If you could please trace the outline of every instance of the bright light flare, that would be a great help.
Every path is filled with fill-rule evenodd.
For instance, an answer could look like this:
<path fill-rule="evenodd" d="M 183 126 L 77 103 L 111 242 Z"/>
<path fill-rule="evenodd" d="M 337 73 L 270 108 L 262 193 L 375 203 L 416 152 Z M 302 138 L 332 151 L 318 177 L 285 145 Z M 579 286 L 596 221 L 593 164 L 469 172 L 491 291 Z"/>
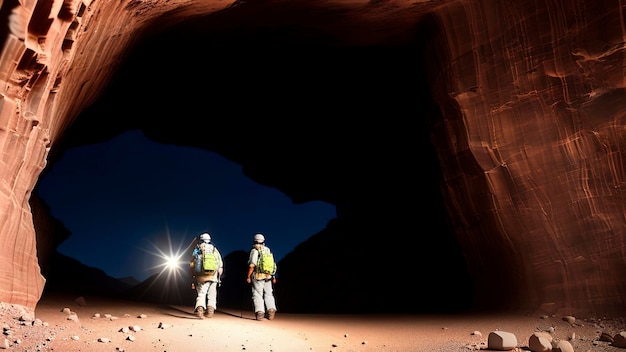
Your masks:
<path fill-rule="evenodd" d="M 161 262 L 154 267 L 161 267 L 160 274 L 167 272 L 169 277 L 171 275 L 177 276 L 176 275 L 183 272 L 183 270 L 181 267 L 182 259 L 181 259 L 184 253 L 179 250 L 175 252 L 170 248 L 169 254 L 157 248 L 155 255 L 158 259 Z"/>
<path fill-rule="evenodd" d="M 182 256 L 189 255 L 191 243 L 186 249 L 179 245 L 177 249 L 173 248 L 169 234 L 166 236 L 167 243 L 162 243 L 159 245 L 152 243 L 153 251 L 144 250 L 153 256 L 156 264 L 148 270 L 158 269 L 158 276 L 166 275 L 168 281 L 178 278 L 182 278 L 187 271 L 184 267 L 187 259 Z M 163 247 L 170 247 L 168 248 L 161 248 Z"/>
<path fill-rule="evenodd" d="M 165 255 L 163 256 L 165 269 L 171 272 L 176 271 L 181 263 L 181 259 L 182 255 L 180 254 L 177 254 L 173 255 Z"/>
<path fill-rule="evenodd" d="M 177 246 L 173 246 L 169 232 L 165 236 L 159 239 L 158 244 L 150 242 L 152 249 L 140 248 L 152 257 L 153 266 L 147 268 L 147 271 L 156 273 L 150 279 L 149 284 L 145 289 L 146 293 L 156 289 L 165 301 L 174 297 L 182 297 L 182 287 L 188 288 L 191 277 L 189 270 L 189 258 L 195 239 L 186 247 L 181 243 Z"/>

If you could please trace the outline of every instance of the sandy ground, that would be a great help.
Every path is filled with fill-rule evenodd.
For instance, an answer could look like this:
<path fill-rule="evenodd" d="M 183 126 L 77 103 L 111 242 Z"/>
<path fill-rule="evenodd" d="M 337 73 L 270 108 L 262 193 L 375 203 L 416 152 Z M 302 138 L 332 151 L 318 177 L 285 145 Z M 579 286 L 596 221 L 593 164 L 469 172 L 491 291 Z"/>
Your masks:
<path fill-rule="evenodd" d="M 314 315 L 290 314 L 278 312 L 274 320 L 255 321 L 251 311 L 218 309 L 214 317 L 201 319 L 195 316 L 191 306 L 165 306 L 139 302 L 93 297 L 69 297 L 61 295 L 47 295 L 39 302 L 31 319 L 21 311 L 3 309 L 4 344 L 0 343 L 0 349 L 19 351 L 163 351 L 181 352 L 192 351 L 248 351 L 252 352 L 337 351 L 373 352 L 386 351 L 458 351 L 489 350 L 488 337 L 490 332 L 498 330 L 513 333 L 517 339 L 517 351 L 527 351 L 529 338 L 533 332 L 554 327 L 553 338 L 570 341 L 575 351 L 624 351 L 598 339 L 603 331 L 612 336 L 624 330 L 624 321 L 619 319 L 589 319 L 578 318 L 571 324 L 558 315 L 526 314 L 479 315 L 473 314 L 449 315 Z"/>

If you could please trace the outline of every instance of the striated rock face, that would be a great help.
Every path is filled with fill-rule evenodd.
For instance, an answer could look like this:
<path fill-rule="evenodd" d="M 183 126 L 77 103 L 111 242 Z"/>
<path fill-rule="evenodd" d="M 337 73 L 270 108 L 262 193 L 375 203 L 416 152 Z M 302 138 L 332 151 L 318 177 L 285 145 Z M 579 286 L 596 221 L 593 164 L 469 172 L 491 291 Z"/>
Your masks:
<path fill-rule="evenodd" d="M 31 195 L 43 170 L 66 148 L 103 139 L 130 128 L 140 128 L 153 140 L 212 149 L 239 163 L 250 178 L 283 191 L 297 203 L 320 199 L 337 205 L 339 218 L 284 259 L 278 293 L 284 309 L 300 310 L 303 300 L 311 311 L 367 308 L 423 311 L 444 306 L 461 307 L 547 309 L 570 312 L 618 313 L 625 308 L 626 287 L 621 279 L 626 272 L 624 201 L 624 95 L 624 32 L 620 5 L 609 1 L 335 1 L 293 5 L 288 1 L 190 1 L 3 3 L 2 14 L 10 25 L 3 38 L 0 74 L 3 85 L 0 108 L 0 261 L 0 301 L 35 307 L 46 281 L 40 272 L 60 240 L 39 214 L 33 220 L 30 205 L 45 210 Z M 310 287 L 310 277 L 321 276 L 313 261 L 323 247 L 333 267 L 318 287 Z M 387 256 L 385 268 L 365 268 L 362 255 L 375 246 Z M 84 113 L 107 91 L 104 113 Z M 120 80 L 112 81 L 119 68 Z"/>
<path fill-rule="evenodd" d="M 493 6 L 468 2 L 455 2 L 439 8 L 430 20 L 440 31 L 431 40 L 440 71 L 433 78 L 433 96 L 444 118 L 437 122 L 432 134 L 444 174 L 444 191 L 449 213 L 453 215 L 454 227 L 477 286 L 517 292 L 512 298 L 527 304 L 555 303 L 567 309 L 623 310 L 626 290 L 620 278 L 625 272 L 624 165 L 622 154 L 624 134 L 624 30 L 618 6 L 605 2 L 562 2 L 556 7 L 547 2 L 536 9 L 526 2 L 492 2 Z"/>

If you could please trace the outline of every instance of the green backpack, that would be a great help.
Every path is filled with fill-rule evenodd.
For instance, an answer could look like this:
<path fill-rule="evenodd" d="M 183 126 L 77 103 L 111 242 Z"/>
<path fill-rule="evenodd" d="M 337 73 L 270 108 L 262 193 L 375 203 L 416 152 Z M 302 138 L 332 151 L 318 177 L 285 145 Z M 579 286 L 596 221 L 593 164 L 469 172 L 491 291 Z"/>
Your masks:
<path fill-rule="evenodd" d="M 258 250 L 259 254 L 259 259 L 257 264 L 258 272 L 268 274 L 274 274 L 276 270 L 276 264 L 272 253 L 269 248 L 263 247 L 262 249 Z"/>
<path fill-rule="evenodd" d="M 210 273 L 216 271 L 218 267 L 217 259 L 214 253 L 216 248 L 212 245 L 210 246 L 212 250 L 208 251 L 205 250 L 208 245 L 201 245 L 202 254 L 201 255 L 202 263 L 202 270 L 206 273 Z"/>

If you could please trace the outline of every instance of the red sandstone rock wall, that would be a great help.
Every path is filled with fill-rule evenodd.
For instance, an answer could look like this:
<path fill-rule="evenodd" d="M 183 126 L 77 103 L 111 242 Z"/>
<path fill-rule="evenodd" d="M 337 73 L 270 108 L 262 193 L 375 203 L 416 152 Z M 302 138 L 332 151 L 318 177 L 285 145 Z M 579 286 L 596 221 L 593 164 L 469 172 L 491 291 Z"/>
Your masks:
<path fill-rule="evenodd" d="M 507 304 L 535 307 L 548 303 L 565 310 L 622 310 L 626 302 L 626 288 L 621 278 L 626 273 L 624 203 L 624 119 L 626 104 L 624 92 L 624 33 L 623 8 L 611 1 L 457 1 L 437 9 L 430 21 L 436 36 L 432 38 L 432 48 L 437 54 L 432 64 L 434 92 L 445 116 L 432 137 L 438 149 L 445 178 L 448 206 L 482 297 L 485 301 L 502 300 L 502 292 L 516 292 Z"/>

